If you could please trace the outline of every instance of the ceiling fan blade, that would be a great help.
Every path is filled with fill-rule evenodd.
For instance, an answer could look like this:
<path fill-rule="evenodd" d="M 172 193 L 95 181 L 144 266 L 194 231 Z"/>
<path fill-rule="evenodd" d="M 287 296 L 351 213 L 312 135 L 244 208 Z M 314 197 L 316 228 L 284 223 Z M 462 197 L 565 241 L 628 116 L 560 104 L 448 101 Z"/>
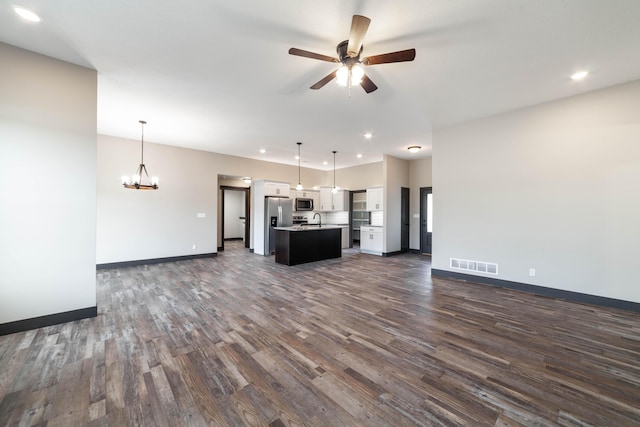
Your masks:
<path fill-rule="evenodd" d="M 324 86 L 336 77 L 337 70 L 335 70 L 310 87 L 310 89 L 312 89 L 316 90 L 321 88 Z"/>
<path fill-rule="evenodd" d="M 375 65 L 380 64 L 400 62 L 413 61 L 416 53 L 415 49 L 409 49 L 407 50 L 400 51 L 377 55 L 371 56 L 366 58 L 361 62 L 365 65 Z"/>
<path fill-rule="evenodd" d="M 378 88 L 366 74 L 362 76 L 362 80 L 360 84 L 367 94 L 368 93 L 373 92 Z"/>
<path fill-rule="evenodd" d="M 348 42 L 347 51 L 347 56 L 354 58 L 358 56 L 362 47 L 363 42 L 371 20 L 369 18 L 359 15 L 354 15 L 352 19 L 352 23 Z"/>
<path fill-rule="evenodd" d="M 341 62 L 336 58 L 316 53 L 295 48 L 290 48 L 288 52 L 289 54 L 304 57 L 331 62 Z"/>

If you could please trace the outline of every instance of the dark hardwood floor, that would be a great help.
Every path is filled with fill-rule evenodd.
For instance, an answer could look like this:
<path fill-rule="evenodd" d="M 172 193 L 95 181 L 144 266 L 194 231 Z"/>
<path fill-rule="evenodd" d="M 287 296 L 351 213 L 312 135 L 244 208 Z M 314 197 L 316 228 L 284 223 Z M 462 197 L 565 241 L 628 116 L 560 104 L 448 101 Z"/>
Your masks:
<path fill-rule="evenodd" d="M 250 254 L 237 242 L 228 242 L 217 258 L 98 271 L 98 317 L 0 337 L 0 426 L 26 425 L 51 426 L 179 426 L 186 425 L 339 426 L 416 425 L 529 426 L 640 426 L 640 314 L 572 303 L 498 288 L 430 277 L 430 258 L 409 254 L 386 258 L 347 252 L 343 258 L 290 267 L 276 264 L 273 258 Z"/>

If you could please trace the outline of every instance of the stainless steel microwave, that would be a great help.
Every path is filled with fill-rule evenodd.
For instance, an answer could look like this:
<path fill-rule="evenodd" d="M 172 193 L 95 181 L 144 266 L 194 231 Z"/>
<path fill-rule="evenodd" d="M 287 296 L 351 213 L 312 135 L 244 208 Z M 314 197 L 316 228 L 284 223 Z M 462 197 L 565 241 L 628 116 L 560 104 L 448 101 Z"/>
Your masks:
<path fill-rule="evenodd" d="M 295 201 L 295 211 L 313 211 L 314 206 L 313 205 L 313 199 L 309 198 L 296 198 Z"/>

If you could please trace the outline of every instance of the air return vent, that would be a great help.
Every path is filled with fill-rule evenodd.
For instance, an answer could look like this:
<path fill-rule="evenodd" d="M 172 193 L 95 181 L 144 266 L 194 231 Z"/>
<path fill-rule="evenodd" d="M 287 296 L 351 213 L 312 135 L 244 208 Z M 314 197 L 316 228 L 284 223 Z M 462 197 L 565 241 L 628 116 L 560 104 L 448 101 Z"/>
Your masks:
<path fill-rule="evenodd" d="M 454 258 L 450 258 L 450 268 L 461 270 L 477 272 L 498 275 L 498 264 L 479 261 L 467 260 Z"/>

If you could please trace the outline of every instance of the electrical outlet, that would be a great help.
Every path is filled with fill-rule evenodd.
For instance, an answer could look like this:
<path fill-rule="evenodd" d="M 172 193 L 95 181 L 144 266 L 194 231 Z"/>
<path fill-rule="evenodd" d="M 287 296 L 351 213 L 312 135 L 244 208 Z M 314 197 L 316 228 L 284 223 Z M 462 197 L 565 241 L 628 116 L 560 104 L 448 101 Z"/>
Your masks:
<path fill-rule="evenodd" d="M 530 268 L 529 271 L 529 276 L 534 277 L 536 276 L 536 272 L 535 268 Z"/>

